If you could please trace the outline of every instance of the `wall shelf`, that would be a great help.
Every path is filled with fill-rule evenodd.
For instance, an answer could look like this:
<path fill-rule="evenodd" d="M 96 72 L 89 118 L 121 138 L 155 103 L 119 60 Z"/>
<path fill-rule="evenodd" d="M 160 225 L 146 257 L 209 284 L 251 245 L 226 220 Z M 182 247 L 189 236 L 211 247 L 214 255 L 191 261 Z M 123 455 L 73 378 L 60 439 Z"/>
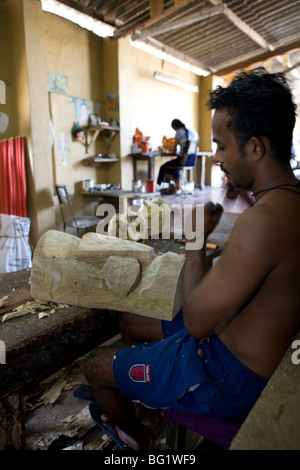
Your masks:
<path fill-rule="evenodd" d="M 116 126 L 103 125 L 99 124 L 100 125 L 92 126 L 88 126 L 84 127 L 85 139 L 85 143 L 86 151 L 88 151 L 89 146 L 97 139 L 101 132 L 104 132 L 107 148 L 108 150 L 114 138 L 120 130 L 120 128 Z"/>
<path fill-rule="evenodd" d="M 104 157 L 95 159 L 94 157 L 87 157 L 83 159 L 82 162 L 84 166 L 98 166 L 102 164 L 118 162 L 120 160 L 117 158 L 112 158 Z"/>

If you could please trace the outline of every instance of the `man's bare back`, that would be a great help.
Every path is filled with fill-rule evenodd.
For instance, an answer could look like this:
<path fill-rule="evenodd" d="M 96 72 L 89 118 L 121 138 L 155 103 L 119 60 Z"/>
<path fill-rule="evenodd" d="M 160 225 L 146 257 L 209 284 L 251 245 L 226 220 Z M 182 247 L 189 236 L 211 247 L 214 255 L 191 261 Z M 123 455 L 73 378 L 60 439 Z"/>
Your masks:
<path fill-rule="evenodd" d="M 275 189 L 263 195 L 252 208 L 248 209 L 241 217 L 233 234 L 231 244 L 241 244 L 235 248 L 242 250 L 242 244 L 235 239 L 242 237 L 241 233 L 245 232 L 245 243 L 253 247 L 254 255 L 253 266 L 243 265 L 243 271 L 247 277 L 249 270 L 257 265 L 257 269 L 265 271 L 255 293 L 250 298 L 246 305 L 230 319 L 217 327 L 216 332 L 221 340 L 234 355 L 252 370 L 267 380 L 272 374 L 300 328 L 300 292 L 298 283 L 300 267 L 300 188 L 294 188 L 292 193 L 289 189 Z M 257 241 L 253 232 L 263 236 L 261 248 L 256 245 Z M 256 231 L 252 226 L 252 222 L 255 226 L 261 222 L 265 227 Z"/>

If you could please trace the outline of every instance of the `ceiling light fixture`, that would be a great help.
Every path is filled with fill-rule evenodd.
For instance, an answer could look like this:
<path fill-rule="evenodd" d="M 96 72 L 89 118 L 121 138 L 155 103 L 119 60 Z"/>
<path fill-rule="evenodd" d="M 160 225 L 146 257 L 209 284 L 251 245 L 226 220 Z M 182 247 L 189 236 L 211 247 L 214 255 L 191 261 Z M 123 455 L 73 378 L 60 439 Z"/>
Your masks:
<path fill-rule="evenodd" d="M 166 75 L 159 72 L 154 72 L 154 78 L 163 82 L 182 88 L 188 90 L 192 92 L 197 93 L 199 92 L 199 88 L 198 86 L 175 78 L 171 76 Z"/>
<path fill-rule="evenodd" d="M 148 38 L 145 40 L 130 40 L 130 45 L 141 50 L 150 54 L 160 59 L 165 60 L 178 66 L 186 70 L 188 70 L 200 76 L 205 76 L 210 75 L 211 71 L 207 70 L 188 60 L 186 57 L 182 58 L 177 57 L 171 52 L 169 52 L 170 48 L 162 47 L 160 43 L 152 38 Z"/>
<path fill-rule="evenodd" d="M 115 28 L 81 12 L 55 0 L 41 0 L 42 6 L 43 11 L 49 12 L 55 14 L 64 18 L 77 24 L 83 28 L 88 30 L 101 37 L 113 36 Z"/>

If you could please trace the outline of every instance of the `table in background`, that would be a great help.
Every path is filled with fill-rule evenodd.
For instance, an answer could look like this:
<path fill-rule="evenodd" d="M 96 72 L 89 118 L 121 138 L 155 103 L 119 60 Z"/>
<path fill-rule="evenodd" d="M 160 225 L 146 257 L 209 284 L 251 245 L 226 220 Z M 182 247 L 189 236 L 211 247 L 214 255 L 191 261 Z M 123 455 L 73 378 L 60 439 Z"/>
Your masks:
<path fill-rule="evenodd" d="M 128 202 L 138 199 L 152 199 L 156 197 L 160 197 L 160 192 L 154 192 L 150 193 L 144 192 L 135 192 L 127 190 L 109 190 L 97 191 L 94 190 L 90 191 L 81 191 L 82 196 L 88 196 L 99 200 L 99 202 L 104 200 L 106 198 L 112 199 L 127 198 Z"/>
<path fill-rule="evenodd" d="M 146 161 L 148 166 L 147 177 L 147 179 L 155 181 L 155 163 L 154 158 L 157 156 L 162 156 L 162 152 L 144 152 L 142 153 L 132 153 L 128 155 L 131 156 L 133 160 L 133 179 L 136 180 L 138 179 L 137 174 L 137 162 L 140 161 Z"/>
<path fill-rule="evenodd" d="M 138 180 L 137 173 L 137 165 L 139 161 L 146 161 L 148 165 L 147 178 L 151 180 L 155 181 L 155 157 L 159 156 L 160 157 L 172 157 L 174 158 L 178 156 L 175 154 L 163 152 L 148 152 L 146 153 L 133 153 L 129 154 L 133 160 L 133 174 L 134 180 Z M 202 152 L 197 152 L 197 159 L 200 160 L 199 168 L 200 170 L 200 175 L 199 182 L 195 181 L 196 186 L 198 186 L 201 190 L 204 185 L 205 173 L 205 157 L 212 157 L 214 153 L 210 152 L 206 152 L 200 151 Z"/>

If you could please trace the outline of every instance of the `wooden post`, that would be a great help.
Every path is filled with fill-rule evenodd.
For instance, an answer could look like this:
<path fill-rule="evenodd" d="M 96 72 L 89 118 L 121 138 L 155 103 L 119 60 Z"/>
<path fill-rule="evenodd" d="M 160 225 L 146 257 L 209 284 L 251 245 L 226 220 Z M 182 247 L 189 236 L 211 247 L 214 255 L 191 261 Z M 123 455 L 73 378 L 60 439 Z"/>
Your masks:
<path fill-rule="evenodd" d="M 164 0 L 150 0 L 150 15 L 151 19 L 161 16 L 164 12 Z"/>
<path fill-rule="evenodd" d="M 201 77 L 200 80 L 199 106 L 200 112 L 200 119 L 199 128 L 200 144 L 199 142 L 200 151 L 205 152 L 211 152 L 212 150 L 211 145 L 212 141 L 211 118 L 211 112 L 207 106 L 208 97 L 209 97 L 208 93 L 212 88 L 212 77 L 211 75 L 207 77 Z M 204 184 L 209 186 L 211 183 L 211 179 L 212 157 L 205 157 L 203 163 L 205 169 L 204 174 Z"/>
<path fill-rule="evenodd" d="M 23 392 L 19 392 L 0 399 L 0 450 L 26 450 L 25 429 L 23 410 Z"/>

